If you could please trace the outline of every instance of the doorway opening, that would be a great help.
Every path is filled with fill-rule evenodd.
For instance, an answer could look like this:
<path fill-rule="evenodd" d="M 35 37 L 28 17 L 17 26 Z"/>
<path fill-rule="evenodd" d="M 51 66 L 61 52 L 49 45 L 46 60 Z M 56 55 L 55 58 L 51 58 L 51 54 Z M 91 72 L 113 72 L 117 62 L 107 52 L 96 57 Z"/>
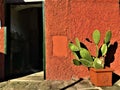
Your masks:
<path fill-rule="evenodd" d="M 6 63 L 6 77 L 9 78 L 15 78 L 21 76 L 22 76 L 33 73 L 41 71 L 43 71 L 43 10 L 42 3 L 28 3 L 26 4 L 12 4 L 6 5 L 10 7 L 8 8 L 7 9 L 7 15 L 9 15 L 7 23 L 8 27 L 7 29 L 8 31 L 7 37 L 8 39 L 8 44 L 7 51 L 8 53 Z"/>

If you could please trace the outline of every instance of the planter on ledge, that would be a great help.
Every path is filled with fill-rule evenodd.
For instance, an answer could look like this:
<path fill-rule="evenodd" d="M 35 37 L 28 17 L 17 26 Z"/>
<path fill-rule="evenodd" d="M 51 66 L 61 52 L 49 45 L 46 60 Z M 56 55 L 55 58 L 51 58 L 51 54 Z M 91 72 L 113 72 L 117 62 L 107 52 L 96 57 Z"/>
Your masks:
<path fill-rule="evenodd" d="M 112 74 L 113 70 L 108 67 L 104 68 L 106 69 L 100 69 L 90 68 L 90 79 L 92 83 L 96 86 L 112 86 Z"/>

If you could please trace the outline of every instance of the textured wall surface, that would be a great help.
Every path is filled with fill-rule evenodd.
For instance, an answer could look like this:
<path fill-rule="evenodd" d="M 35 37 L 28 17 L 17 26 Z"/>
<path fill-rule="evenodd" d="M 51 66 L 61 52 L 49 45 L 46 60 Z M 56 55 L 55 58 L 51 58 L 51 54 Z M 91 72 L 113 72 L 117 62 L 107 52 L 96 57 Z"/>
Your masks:
<path fill-rule="evenodd" d="M 1 24 L 2 28 L 0 30 L 0 79 L 3 79 L 4 77 L 4 37 L 5 39 L 4 34 L 4 5 L 3 0 L 0 0 L 0 18 L 2 25 Z"/>
<path fill-rule="evenodd" d="M 112 30 L 112 34 L 113 34 L 111 42 L 112 46 L 112 47 L 109 52 L 110 52 L 110 56 L 108 61 L 106 62 L 111 62 L 110 66 L 114 69 L 114 72 L 120 75 L 120 44 L 120 35 L 120 26 L 119 17 L 120 15 L 119 4 L 118 0 L 46 0 L 45 3 L 45 19 L 46 41 L 46 78 L 49 79 L 60 79 L 58 80 L 66 79 L 66 80 L 71 78 L 72 77 L 79 77 L 77 78 L 84 77 L 89 77 L 89 72 L 86 67 L 82 66 L 77 67 L 73 65 L 72 60 L 73 57 L 72 54 L 68 48 L 68 42 L 73 41 L 74 41 L 75 37 L 78 37 L 80 41 L 81 41 L 87 45 L 87 47 L 94 56 L 94 54 L 95 48 L 93 44 L 85 40 L 88 38 L 91 40 L 91 34 L 95 29 L 99 29 L 102 34 L 101 40 L 103 38 L 106 31 L 107 30 Z"/>

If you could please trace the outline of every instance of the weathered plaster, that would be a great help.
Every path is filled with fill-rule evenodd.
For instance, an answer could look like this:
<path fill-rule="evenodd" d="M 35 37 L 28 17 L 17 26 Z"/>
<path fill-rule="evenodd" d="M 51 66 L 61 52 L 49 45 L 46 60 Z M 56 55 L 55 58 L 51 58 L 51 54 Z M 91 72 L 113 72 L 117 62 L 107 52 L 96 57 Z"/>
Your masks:
<path fill-rule="evenodd" d="M 119 47 L 120 41 L 119 36 L 120 32 L 119 31 L 120 27 L 119 20 L 120 15 L 119 14 L 119 4 L 118 0 L 46 0 L 45 3 L 45 14 L 46 22 L 45 20 L 46 40 L 46 75 L 47 79 L 69 79 L 72 77 L 89 77 L 89 72 L 86 67 L 82 66 L 78 67 L 73 65 L 72 63 L 72 59 L 73 57 L 69 49 L 67 47 L 67 53 L 66 51 L 67 57 L 63 57 L 61 58 L 58 54 L 56 58 L 52 55 L 54 47 L 52 42 L 52 38 L 56 36 L 58 37 L 61 36 L 66 36 L 68 41 L 67 43 L 71 41 L 74 41 L 75 37 L 78 37 L 80 40 L 81 41 L 85 43 L 90 51 L 93 55 L 95 54 L 94 52 L 95 50 L 93 44 L 90 43 L 86 41 L 86 38 L 89 38 L 91 41 L 91 34 L 95 29 L 99 29 L 102 34 L 102 36 L 101 38 L 102 40 L 107 29 L 108 30 L 112 30 L 113 36 L 112 37 L 111 43 L 116 45 L 117 48 L 118 49 L 113 52 L 115 52 L 114 58 L 111 58 L 112 60 L 114 59 L 114 62 L 112 62 L 111 66 L 114 70 L 114 72 L 120 75 L 120 59 L 119 53 L 120 55 L 120 45 Z M 54 50 L 54 54 L 58 52 Z M 113 51 L 114 50 L 112 50 L 109 52 Z"/>

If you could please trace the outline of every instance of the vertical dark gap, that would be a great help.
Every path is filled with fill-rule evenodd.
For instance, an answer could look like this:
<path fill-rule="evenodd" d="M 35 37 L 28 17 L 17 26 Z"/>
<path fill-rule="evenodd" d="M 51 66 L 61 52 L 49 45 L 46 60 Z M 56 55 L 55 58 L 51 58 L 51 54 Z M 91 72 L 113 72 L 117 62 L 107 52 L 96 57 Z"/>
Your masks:
<path fill-rule="evenodd" d="M 42 71 L 43 71 L 43 25 L 42 12 L 42 7 L 40 8 L 38 8 L 38 22 L 39 36 L 39 50 L 40 62 L 39 61 L 40 65 L 39 69 Z"/>
<path fill-rule="evenodd" d="M 7 38 L 6 36 L 7 44 L 6 42 L 7 45 L 5 59 L 5 80 L 9 79 L 10 73 L 10 68 L 9 70 L 10 66 L 10 58 L 9 60 L 10 56 L 10 4 L 5 4 L 5 24 L 7 31 L 7 36 L 6 34 Z"/>

